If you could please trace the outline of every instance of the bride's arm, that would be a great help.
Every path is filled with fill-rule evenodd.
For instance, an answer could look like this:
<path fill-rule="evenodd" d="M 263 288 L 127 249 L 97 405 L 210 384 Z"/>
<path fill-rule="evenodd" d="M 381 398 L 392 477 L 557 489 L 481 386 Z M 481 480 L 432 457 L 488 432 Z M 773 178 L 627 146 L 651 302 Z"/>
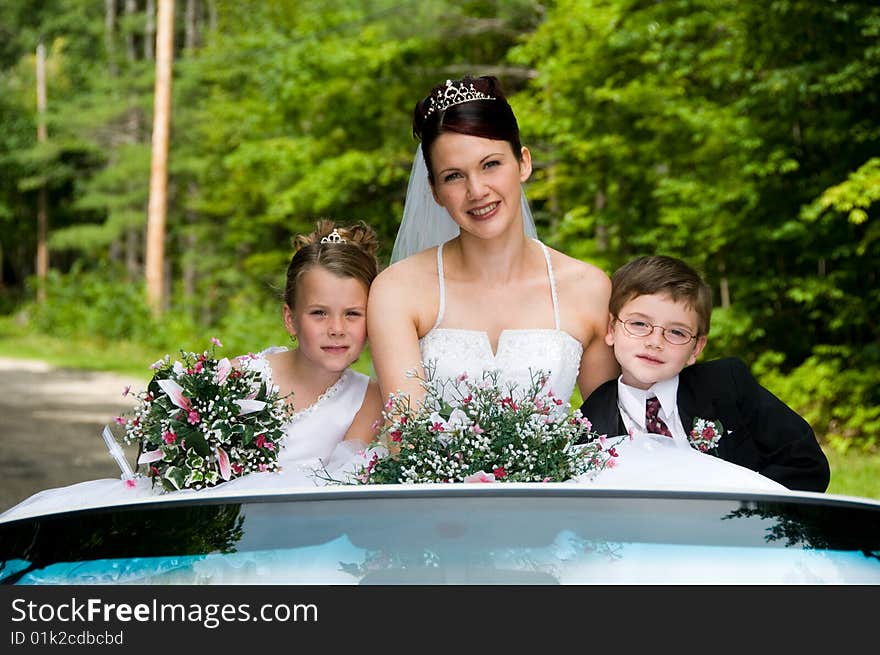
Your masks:
<path fill-rule="evenodd" d="M 608 306 L 611 292 L 610 278 L 600 268 L 577 260 L 573 289 L 574 295 L 564 296 L 569 306 L 578 308 L 578 338 L 584 347 L 577 382 L 581 394 L 584 400 L 599 386 L 606 381 L 618 377 L 620 370 L 612 349 L 605 341 L 609 318 Z"/>
<path fill-rule="evenodd" d="M 413 403 L 425 396 L 419 380 L 407 375 L 408 371 L 415 370 L 419 376 L 424 377 L 419 346 L 418 323 L 418 297 L 425 292 L 415 284 L 412 268 L 406 260 L 386 269 L 375 278 L 370 290 L 367 313 L 368 336 L 372 361 L 378 380 L 379 388 L 383 402 L 391 393 L 402 392 L 409 395 Z"/>

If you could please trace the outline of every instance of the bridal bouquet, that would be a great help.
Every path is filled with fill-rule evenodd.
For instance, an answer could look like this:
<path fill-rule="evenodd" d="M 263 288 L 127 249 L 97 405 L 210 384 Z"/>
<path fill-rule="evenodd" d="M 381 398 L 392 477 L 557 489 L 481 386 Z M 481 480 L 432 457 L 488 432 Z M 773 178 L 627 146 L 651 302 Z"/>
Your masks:
<path fill-rule="evenodd" d="M 540 371 L 533 375 L 529 387 L 522 389 L 500 383 L 497 371 L 485 372 L 480 380 L 471 380 L 465 374 L 451 380 L 434 380 L 432 370 L 427 366 L 426 378 L 419 380 L 427 395 L 414 409 L 406 394 L 391 394 L 383 412 L 386 423 L 379 436 L 388 451 L 382 456 L 375 451 L 359 473 L 359 481 L 366 484 L 399 483 L 491 482 L 500 481 L 525 482 L 563 481 L 614 465 L 615 449 L 593 432 L 591 424 L 577 409 L 573 411 L 550 391 L 543 390 L 547 378 Z M 577 445 L 582 438 L 595 439 L 584 445 Z"/>
<path fill-rule="evenodd" d="M 234 367 L 228 358 L 216 359 L 213 346 L 222 346 L 217 339 L 212 339 L 212 351 L 199 353 L 181 351 L 181 358 L 172 362 L 169 354 L 151 366 L 154 374 L 145 391 L 135 395 L 138 401 L 130 418 L 117 417 L 116 422 L 125 426 L 124 442 L 139 445 L 138 465 L 145 465 L 148 476 L 166 490 L 206 488 L 251 472 L 276 470 L 278 451 L 290 411 L 275 387 L 268 387 L 258 371 Z"/>

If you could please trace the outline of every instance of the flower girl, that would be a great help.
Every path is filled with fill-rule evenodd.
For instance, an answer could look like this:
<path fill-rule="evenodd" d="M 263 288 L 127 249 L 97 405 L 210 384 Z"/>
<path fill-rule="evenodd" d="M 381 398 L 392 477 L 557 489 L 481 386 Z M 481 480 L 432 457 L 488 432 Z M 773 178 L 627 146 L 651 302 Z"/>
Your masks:
<path fill-rule="evenodd" d="M 344 228 L 326 220 L 318 222 L 314 232 L 294 238 L 294 253 L 288 265 L 282 308 L 283 322 L 294 346 L 277 346 L 237 358 L 233 366 L 258 372 L 267 386 L 292 405 L 277 457 L 278 471 L 249 473 L 213 487 L 185 488 L 170 493 L 205 493 L 234 491 L 262 491 L 323 483 L 314 472 L 333 470 L 335 462 L 349 463 L 376 436 L 381 417 L 382 401 L 377 383 L 350 368 L 360 355 L 366 343 L 366 309 L 369 288 L 378 271 L 376 234 L 363 222 Z M 157 481 L 141 476 L 126 480 L 108 479 L 94 480 L 38 492 L 0 515 L 0 520 L 10 520 L 30 515 L 127 502 L 141 497 L 154 497 L 164 486 Z"/>

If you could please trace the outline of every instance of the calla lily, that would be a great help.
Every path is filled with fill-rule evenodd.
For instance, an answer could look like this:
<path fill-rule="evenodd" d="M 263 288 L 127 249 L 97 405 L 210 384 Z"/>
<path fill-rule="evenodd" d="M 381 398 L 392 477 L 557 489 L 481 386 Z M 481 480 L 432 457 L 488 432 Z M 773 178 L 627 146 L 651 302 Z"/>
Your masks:
<path fill-rule="evenodd" d="M 231 361 L 227 358 L 222 358 L 224 359 L 219 360 L 217 367 L 217 380 L 218 384 L 223 385 L 228 377 L 232 369 Z"/>
<path fill-rule="evenodd" d="M 189 412 L 191 409 L 191 404 L 189 399 L 183 395 L 183 388 L 173 380 L 170 379 L 158 380 L 158 384 L 162 390 L 166 393 L 175 405 Z"/>
<path fill-rule="evenodd" d="M 266 405 L 265 401 L 260 401 L 247 399 L 243 400 L 237 398 L 234 402 L 240 406 L 241 410 L 238 415 L 240 416 L 251 413 L 261 411 Z"/>
<path fill-rule="evenodd" d="M 163 452 L 159 449 L 154 450 L 141 453 L 138 459 L 137 463 L 142 464 L 151 463 L 163 459 Z"/>
<path fill-rule="evenodd" d="M 217 446 L 216 454 L 221 476 L 227 482 L 231 477 L 231 469 L 229 457 L 225 451 L 221 448 Z"/>

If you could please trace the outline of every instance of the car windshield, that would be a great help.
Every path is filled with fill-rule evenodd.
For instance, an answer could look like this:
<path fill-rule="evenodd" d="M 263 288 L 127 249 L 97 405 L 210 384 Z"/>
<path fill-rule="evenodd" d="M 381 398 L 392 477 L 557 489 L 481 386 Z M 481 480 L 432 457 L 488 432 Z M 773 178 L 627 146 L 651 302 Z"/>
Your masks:
<path fill-rule="evenodd" d="M 0 581 L 9 584 L 504 584 L 793 584 L 879 584 L 880 576 L 880 506 L 818 499 L 685 493 L 578 493 L 555 489 L 513 489 L 489 493 L 464 489 L 451 494 L 426 491 L 314 494 L 251 498 L 230 502 L 170 503 L 72 513 L 0 524 Z"/>

